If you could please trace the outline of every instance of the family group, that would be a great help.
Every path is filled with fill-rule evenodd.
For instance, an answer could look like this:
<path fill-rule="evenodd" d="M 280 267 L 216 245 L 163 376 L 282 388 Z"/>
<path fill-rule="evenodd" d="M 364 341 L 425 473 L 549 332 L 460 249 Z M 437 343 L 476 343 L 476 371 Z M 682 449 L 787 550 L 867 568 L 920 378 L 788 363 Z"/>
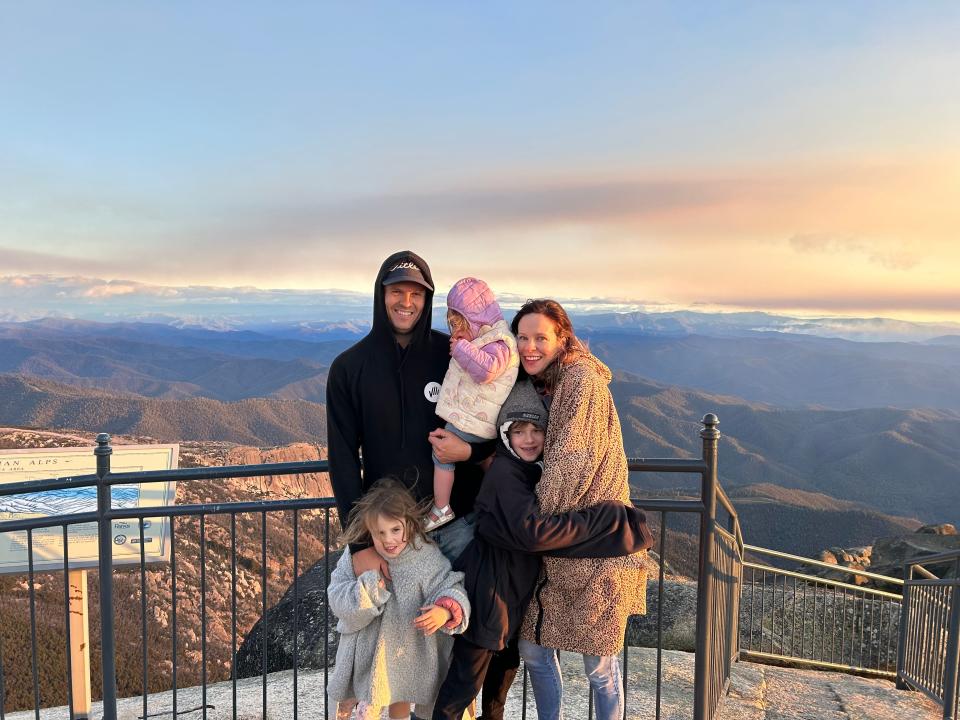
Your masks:
<path fill-rule="evenodd" d="M 562 683 L 557 650 L 579 653 L 594 694 L 598 720 L 623 717 L 623 684 L 618 660 L 628 616 L 646 611 L 646 552 L 653 542 L 642 512 L 631 505 L 627 463 L 618 416 L 608 387 L 612 374 L 575 335 L 570 319 L 560 303 L 547 299 L 527 300 L 508 324 L 489 285 L 471 276 L 457 281 L 447 295 L 448 334 L 432 329 L 434 282 L 425 260 L 405 250 L 386 258 L 374 282 L 373 323 L 368 335 L 337 357 L 329 371 L 326 393 L 330 476 L 347 544 L 327 587 L 330 607 L 338 619 L 339 647 L 327 689 L 339 719 L 408 718 L 459 720 L 481 691 L 482 720 L 502 720 L 508 691 L 523 657 L 541 720 L 563 718 Z"/>

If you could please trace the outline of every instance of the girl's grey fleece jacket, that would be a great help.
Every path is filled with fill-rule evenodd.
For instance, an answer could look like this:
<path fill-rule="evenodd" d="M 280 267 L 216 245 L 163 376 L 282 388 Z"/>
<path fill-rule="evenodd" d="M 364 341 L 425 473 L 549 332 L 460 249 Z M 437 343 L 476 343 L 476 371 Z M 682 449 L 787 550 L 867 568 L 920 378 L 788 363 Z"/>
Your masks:
<path fill-rule="evenodd" d="M 331 576 L 328 590 L 329 606 L 338 619 L 337 629 L 341 634 L 335 667 L 329 679 L 328 694 L 332 700 L 357 699 L 379 706 L 405 701 L 428 707 L 434 703 L 442 680 L 448 669 L 453 639 L 449 635 L 463 632 L 467 626 L 470 607 L 463 585 L 463 573 L 453 571 L 436 545 L 429 543 L 414 547 L 411 542 L 396 559 L 388 560 L 392 581 L 386 588 L 380 587 L 380 573 L 372 570 L 355 577 L 349 549 L 345 549 Z M 461 624 L 451 629 L 443 628 L 431 636 L 426 636 L 414 626 L 414 618 L 421 613 L 420 608 L 432 604 L 442 597 L 450 597 L 462 606 L 463 614 Z"/>

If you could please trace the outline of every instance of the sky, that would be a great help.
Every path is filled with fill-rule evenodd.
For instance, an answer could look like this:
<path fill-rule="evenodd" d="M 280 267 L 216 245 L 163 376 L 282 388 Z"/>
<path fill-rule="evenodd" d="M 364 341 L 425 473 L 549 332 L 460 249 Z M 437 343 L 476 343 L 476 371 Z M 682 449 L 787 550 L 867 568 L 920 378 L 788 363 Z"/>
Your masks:
<path fill-rule="evenodd" d="M 84 287 L 92 299 L 149 287 L 158 295 L 191 286 L 240 301 L 254 289 L 339 290 L 369 294 L 376 268 L 395 249 L 413 249 L 430 261 L 439 289 L 466 275 L 480 276 L 505 295 L 600 299 L 611 304 L 820 313 L 960 322 L 960 5 L 954 2 L 486 3 L 398 2 L 17 3 L 0 0 L 0 275 L 8 292 L 40 284 Z"/>

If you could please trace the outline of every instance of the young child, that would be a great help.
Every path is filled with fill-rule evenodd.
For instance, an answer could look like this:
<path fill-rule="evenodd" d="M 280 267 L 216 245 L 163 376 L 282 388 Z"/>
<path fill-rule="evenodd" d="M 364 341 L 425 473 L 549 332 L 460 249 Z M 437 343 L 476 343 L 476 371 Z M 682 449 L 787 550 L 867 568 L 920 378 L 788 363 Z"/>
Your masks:
<path fill-rule="evenodd" d="M 457 281 L 447 295 L 447 319 L 450 332 L 451 360 L 443 381 L 435 413 L 447 421 L 446 429 L 468 442 L 475 443 L 495 438 L 497 434 L 495 423 L 497 416 L 517 377 L 519 360 L 515 339 L 490 288 L 481 280 L 469 277 Z M 454 465 L 441 463 L 434 454 L 434 504 L 425 526 L 428 532 L 453 520 L 455 515 L 449 504 L 454 480 Z"/>
<path fill-rule="evenodd" d="M 465 632 L 455 638 L 451 666 L 439 692 L 432 720 L 456 720 L 483 686 L 482 717 L 486 720 L 502 720 L 507 690 L 519 664 L 517 635 L 540 574 L 541 555 L 596 558 L 621 557 L 649 548 L 653 541 L 642 511 L 612 500 L 578 511 L 549 516 L 540 515 L 535 488 L 542 474 L 542 458 L 548 415 L 546 407 L 529 379 L 517 382 L 504 405 L 497 422 L 500 434 L 496 457 L 487 472 L 476 501 L 476 535 L 455 564 L 465 572 L 465 583 L 474 618 Z M 483 683 L 491 663 L 497 662 L 506 681 L 489 688 Z"/>
<path fill-rule="evenodd" d="M 328 697 L 338 702 L 337 720 L 348 718 L 357 706 L 357 720 L 380 718 L 382 707 L 389 707 L 389 718 L 410 718 L 411 702 L 431 708 L 449 661 L 452 642 L 450 634 L 463 632 L 468 622 L 469 604 L 462 585 L 463 573 L 454 572 L 435 544 L 426 539 L 422 527 L 423 512 L 407 489 L 394 479 L 381 479 L 354 506 L 342 539 L 344 543 L 369 542 L 390 566 L 390 580 L 386 580 L 377 570 L 368 570 L 356 578 L 348 545 L 331 575 L 328 590 L 329 606 L 338 619 L 337 629 L 341 634 L 334 669 L 328 680 Z"/>

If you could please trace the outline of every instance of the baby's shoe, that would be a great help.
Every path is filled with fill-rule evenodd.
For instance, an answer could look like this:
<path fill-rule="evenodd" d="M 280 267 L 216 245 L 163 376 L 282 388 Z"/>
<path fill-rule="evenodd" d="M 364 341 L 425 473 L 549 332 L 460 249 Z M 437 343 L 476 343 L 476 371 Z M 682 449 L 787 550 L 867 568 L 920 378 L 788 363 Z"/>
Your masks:
<path fill-rule="evenodd" d="M 443 508 L 438 508 L 435 504 L 427 516 L 424 528 L 428 533 L 454 520 L 456 516 L 448 504 Z"/>

